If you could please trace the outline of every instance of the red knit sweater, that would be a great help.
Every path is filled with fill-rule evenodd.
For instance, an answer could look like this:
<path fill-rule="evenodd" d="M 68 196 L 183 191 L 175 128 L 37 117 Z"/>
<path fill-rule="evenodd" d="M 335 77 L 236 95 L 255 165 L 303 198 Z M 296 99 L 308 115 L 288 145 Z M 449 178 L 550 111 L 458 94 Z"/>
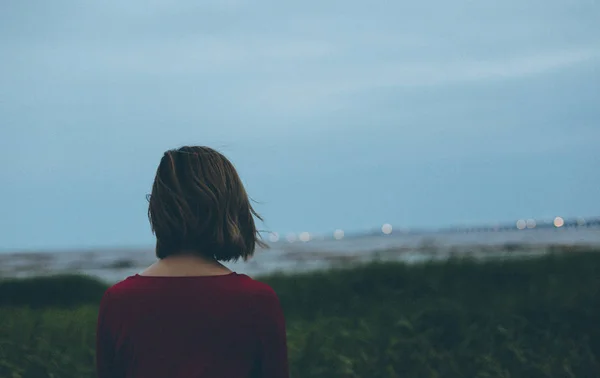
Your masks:
<path fill-rule="evenodd" d="M 101 301 L 97 329 L 97 369 L 99 378 L 159 378 L 222 378 L 260 377 L 269 378 L 289 378 L 288 368 L 285 323 L 280 303 L 274 291 L 268 286 L 242 274 L 232 273 L 228 275 L 200 277 L 152 277 L 135 275 L 109 288 Z"/>

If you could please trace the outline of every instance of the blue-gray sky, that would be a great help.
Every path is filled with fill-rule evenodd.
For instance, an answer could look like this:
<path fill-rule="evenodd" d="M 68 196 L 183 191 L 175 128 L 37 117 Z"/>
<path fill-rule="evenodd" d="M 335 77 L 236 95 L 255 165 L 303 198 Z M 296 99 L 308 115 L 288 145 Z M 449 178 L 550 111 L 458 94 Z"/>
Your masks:
<path fill-rule="evenodd" d="M 600 4 L 596 1 L 517 0 L 497 1 L 305 1 L 301 2 L 226 0 L 212 1 L 33 1 L 5 0 L 0 3 L 0 250 L 151 245 L 153 239 L 146 218 L 146 199 L 161 152 L 187 143 L 214 146 L 233 160 L 267 222 L 263 228 L 279 232 L 329 232 L 337 228 L 361 230 L 388 222 L 397 227 L 433 227 L 537 217 L 600 215 Z"/>

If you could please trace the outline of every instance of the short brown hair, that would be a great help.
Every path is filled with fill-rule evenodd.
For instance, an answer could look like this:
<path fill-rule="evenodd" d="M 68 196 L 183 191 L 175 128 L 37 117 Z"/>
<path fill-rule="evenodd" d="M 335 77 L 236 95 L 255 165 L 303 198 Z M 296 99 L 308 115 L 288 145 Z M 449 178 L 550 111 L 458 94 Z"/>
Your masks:
<path fill-rule="evenodd" d="M 240 178 L 232 163 L 223 155 L 211 148 L 200 146 L 187 146 L 165 152 L 158 167 L 149 200 L 148 215 L 152 230 L 156 237 L 156 256 L 160 259 L 183 252 L 192 252 L 221 261 L 248 260 L 254 253 L 256 245 L 265 247 L 255 226 L 254 217 L 263 220 L 254 210 Z"/>

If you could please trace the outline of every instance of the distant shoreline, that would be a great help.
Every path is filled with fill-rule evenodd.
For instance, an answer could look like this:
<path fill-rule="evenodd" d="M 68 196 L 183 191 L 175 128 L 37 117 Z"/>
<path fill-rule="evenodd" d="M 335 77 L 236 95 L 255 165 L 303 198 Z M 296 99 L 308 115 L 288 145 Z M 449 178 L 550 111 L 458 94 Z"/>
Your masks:
<path fill-rule="evenodd" d="M 253 276 L 277 273 L 299 273 L 341 267 L 351 267 L 358 264 L 374 261 L 394 261 L 415 264 L 431 261 L 442 261 L 455 258 L 463 258 L 481 260 L 512 259 L 526 257 L 544 256 L 553 253 L 559 253 L 598 250 L 598 245 L 582 243 L 560 244 L 549 244 L 507 243 L 500 245 L 460 245 L 440 246 L 431 241 L 426 241 L 417 247 L 401 246 L 382 247 L 359 250 L 328 250 L 316 248 L 288 248 L 257 251 L 256 255 L 248 262 L 226 263 L 232 270 Z M 0 254 L 0 278 L 21 278 L 62 274 L 81 274 L 95 277 L 109 283 L 113 283 L 140 272 L 156 260 L 152 250 L 128 250 L 119 249 L 99 251 L 68 251 L 56 253 L 22 253 Z"/>
<path fill-rule="evenodd" d="M 556 227 L 551 219 L 542 220 L 522 219 L 527 225 L 527 221 L 533 221 L 534 226 L 518 229 L 515 223 L 506 222 L 481 224 L 476 226 L 455 226 L 440 228 L 406 228 L 394 229 L 391 235 L 384 235 L 380 229 L 372 229 L 364 231 L 344 231 L 344 239 L 348 241 L 373 237 L 379 237 L 383 238 L 408 236 L 427 237 L 467 234 L 488 233 L 497 234 L 517 232 L 521 233 L 554 230 L 558 231 L 589 230 L 600 230 L 600 216 L 591 217 L 562 218 L 564 223 L 560 227 Z M 46 249 L 42 248 L 4 249 L 0 248 L 0 256 L 7 254 L 30 254 L 77 253 L 105 251 L 120 251 L 130 253 L 152 251 L 154 246 L 150 244 L 145 246 L 141 245 L 119 246 L 110 245 L 102 246 L 87 246 L 81 247 L 71 246 L 62 248 L 58 247 Z M 334 241 L 333 232 L 327 236 L 323 233 L 313 234 L 314 241 Z M 289 244 L 284 241 L 279 241 L 276 245 Z M 271 234 L 268 232 L 262 232 L 263 236 Z"/>

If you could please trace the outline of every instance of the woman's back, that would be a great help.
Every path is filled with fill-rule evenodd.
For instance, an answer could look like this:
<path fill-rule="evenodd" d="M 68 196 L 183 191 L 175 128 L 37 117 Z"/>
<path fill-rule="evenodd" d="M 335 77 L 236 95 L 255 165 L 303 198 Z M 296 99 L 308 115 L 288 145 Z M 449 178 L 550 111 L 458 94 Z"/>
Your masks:
<path fill-rule="evenodd" d="M 253 256 L 256 246 L 267 247 L 261 240 L 253 218 L 262 219 L 254 210 L 240 178 L 231 162 L 216 150 L 200 146 L 185 146 L 164 153 L 158 166 L 149 200 L 148 215 L 152 231 L 156 237 L 155 253 L 158 260 L 141 275 L 130 277 L 107 290 L 102 300 L 99 313 L 97 335 L 97 367 L 100 378 L 142 377 L 229 378 L 255 377 L 288 378 L 285 326 L 279 301 L 271 288 L 248 277 L 231 272 L 221 262 L 247 260 Z"/>
<path fill-rule="evenodd" d="M 111 287 L 102 300 L 98 323 L 97 360 L 100 377 L 174 377 L 225 377 L 229 378 L 246 377 L 288 377 L 285 325 L 282 311 L 277 297 L 270 287 L 241 274 L 230 273 L 221 275 L 168 277 L 135 275 Z"/>

